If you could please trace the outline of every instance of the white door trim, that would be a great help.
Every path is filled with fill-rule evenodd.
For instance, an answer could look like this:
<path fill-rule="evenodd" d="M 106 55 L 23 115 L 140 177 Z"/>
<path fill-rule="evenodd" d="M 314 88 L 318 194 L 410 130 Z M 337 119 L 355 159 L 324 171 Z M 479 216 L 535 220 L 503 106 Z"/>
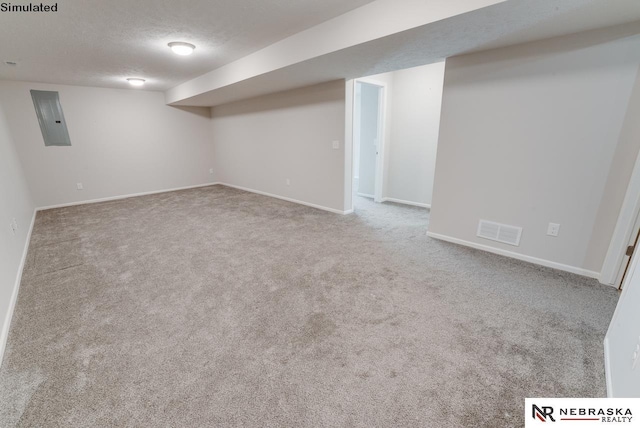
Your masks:
<path fill-rule="evenodd" d="M 381 87 L 378 110 L 378 143 L 375 170 L 375 185 L 374 202 L 383 202 L 384 164 L 385 142 L 385 133 L 386 131 L 385 120 L 387 109 L 387 83 L 373 79 L 365 78 L 354 79 L 352 101 L 354 104 L 356 101 L 355 90 L 358 82 Z M 352 105 L 352 113 L 350 121 L 353 125 L 353 113 L 356 110 L 354 105 Z M 352 193 L 353 180 L 351 176 L 349 188 Z M 353 138 L 353 126 L 352 126 L 352 140 Z"/>
<path fill-rule="evenodd" d="M 354 138 L 353 121 L 355 98 L 355 84 L 354 80 L 345 80 L 345 122 L 344 151 L 344 161 L 343 210 L 353 212 L 353 191 L 354 161 L 353 157 L 354 145 Z"/>
<path fill-rule="evenodd" d="M 620 324 L 617 320 L 623 310 L 625 310 L 623 302 L 625 302 L 630 288 L 629 283 L 636 273 L 640 259 L 640 252 L 636 251 L 631 258 L 628 272 L 624 279 L 624 283 L 615 309 L 604 340 L 604 350 L 605 372 L 605 376 L 607 392 L 607 397 L 611 398 L 616 396 L 615 390 L 616 386 L 613 382 L 613 378 L 611 360 L 611 353 L 610 338 L 612 334 L 620 325 Z M 634 168 L 634 172 L 633 176 L 638 168 L 638 161 Z"/>
<path fill-rule="evenodd" d="M 640 152 L 636 160 L 617 222 L 614 231 L 602 268 L 599 280 L 601 283 L 618 287 L 617 281 L 620 276 L 620 270 L 624 268 L 623 263 L 625 253 L 627 245 L 634 231 L 634 226 L 640 212 Z"/>

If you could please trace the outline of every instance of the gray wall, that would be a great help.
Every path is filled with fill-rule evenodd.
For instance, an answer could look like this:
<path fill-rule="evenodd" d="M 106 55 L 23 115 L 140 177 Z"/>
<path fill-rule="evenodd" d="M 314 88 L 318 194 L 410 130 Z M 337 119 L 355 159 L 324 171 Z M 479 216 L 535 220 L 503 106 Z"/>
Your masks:
<path fill-rule="evenodd" d="M 447 60 L 430 232 L 473 243 L 477 243 L 594 272 L 600 272 L 640 143 L 636 118 L 630 118 L 629 111 L 636 111 L 640 102 L 637 77 L 640 60 L 640 36 L 626 37 L 618 27 L 451 58 Z M 479 218 L 523 227 L 521 246 L 513 247 L 475 237 Z M 546 236 L 548 222 L 561 223 L 559 237 Z"/>
<path fill-rule="evenodd" d="M 365 77 L 365 79 L 375 82 L 380 82 L 386 84 L 384 136 L 385 134 L 383 187 L 382 194 L 383 198 L 402 201 L 427 207 L 431 204 L 438 138 L 444 74 L 444 61 L 423 66 Z M 354 156 L 360 154 L 354 140 Z M 358 121 L 357 111 L 354 115 L 354 126 Z M 357 130 L 354 130 L 354 138 L 357 138 Z M 354 159 L 354 168 L 359 165 Z"/>
<path fill-rule="evenodd" d="M 634 368 L 632 357 L 640 343 L 640 284 L 640 252 L 637 252 L 625 280 L 624 288 L 605 339 L 605 351 L 607 366 L 607 373 L 609 382 L 608 389 L 609 396 L 616 397 L 640 397 L 640 356 Z"/>
<path fill-rule="evenodd" d="M 412 68 L 391 73 L 393 81 L 391 102 L 388 107 L 390 132 L 390 139 L 388 143 L 385 197 L 421 204 L 428 205 L 432 204 L 432 196 L 438 138 L 445 63 L 441 62 L 424 66 Z"/>
<path fill-rule="evenodd" d="M 10 309 L 16 295 L 16 280 L 20 276 L 21 260 L 27 245 L 27 236 L 33 216 L 35 206 L 24 175 L 22 167 L 15 150 L 13 138 L 6 121 L 4 108 L 0 104 L 0 361 L 3 355 L 7 337 L 10 320 Z M 15 236 L 11 231 L 10 224 L 14 218 L 19 226 Z"/>
<path fill-rule="evenodd" d="M 353 143 L 358 146 L 357 149 L 359 156 L 359 169 L 355 172 L 357 173 L 359 186 L 357 192 L 361 194 L 375 196 L 376 155 L 376 151 L 375 141 L 379 139 L 378 132 L 379 104 L 382 93 L 381 89 L 377 86 L 366 83 L 358 82 L 356 88 L 360 87 L 360 106 L 356 105 L 355 114 L 359 114 L 359 118 L 360 132 L 358 133 L 359 139 Z"/>
<path fill-rule="evenodd" d="M 213 168 L 213 155 L 210 134 L 210 110 L 206 108 L 177 108 L 164 105 L 163 93 L 158 92 L 96 88 L 7 81 L 0 81 L 0 103 L 4 108 L 8 123 L 31 190 L 37 206 L 46 206 L 202 184 L 214 180 L 208 169 Z M 72 147 L 45 147 L 29 91 L 30 89 L 58 91 L 72 143 Z M 76 182 L 83 182 L 84 190 L 76 190 Z"/>
<path fill-rule="evenodd" d="M 212 138 L 217 179 L 224 183 L 341 211 L 345 210 L 344 184 L 345 81 L 337 81 L 264 96 L 212 108 Z M 331 143 L 336 140 L 340 142 L 339 150 L 333 149 Z M 288 178 L 291 184 L 286 184 Z"/>

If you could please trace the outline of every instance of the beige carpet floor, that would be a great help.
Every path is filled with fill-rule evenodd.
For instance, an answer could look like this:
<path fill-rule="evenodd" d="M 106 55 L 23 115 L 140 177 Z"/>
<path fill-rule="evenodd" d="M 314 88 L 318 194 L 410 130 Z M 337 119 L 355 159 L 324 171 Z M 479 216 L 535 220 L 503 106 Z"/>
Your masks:
<path fill-rule="evenodd" d="M 429 218 L 428 210 L 359 199 L 355 215 L 341 216 L 221 186 L 209 187 L 46 211 L 37 215 L 4 363 L 0 370 L 0 426 L 7 427 L 496 427 L 523 426 L 525 396 L 603 396 L 605 392 L 602 340 L 617 300 L 617 291 L 589 279 L 434 240 L 424 235 Z"/>

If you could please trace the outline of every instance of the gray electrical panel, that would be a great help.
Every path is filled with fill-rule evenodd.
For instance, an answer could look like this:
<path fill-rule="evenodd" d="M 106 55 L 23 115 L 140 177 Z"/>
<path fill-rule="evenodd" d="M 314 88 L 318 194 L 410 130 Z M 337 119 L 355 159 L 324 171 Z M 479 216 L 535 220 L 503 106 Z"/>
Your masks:
<path fill-rule="evenodd" d="M 30 90 L 43 137 L 45 146 L 71 146 L 71 144 L 67 128 L 59 98 L 58 92 L 54 91 L 48 91 Z"/>

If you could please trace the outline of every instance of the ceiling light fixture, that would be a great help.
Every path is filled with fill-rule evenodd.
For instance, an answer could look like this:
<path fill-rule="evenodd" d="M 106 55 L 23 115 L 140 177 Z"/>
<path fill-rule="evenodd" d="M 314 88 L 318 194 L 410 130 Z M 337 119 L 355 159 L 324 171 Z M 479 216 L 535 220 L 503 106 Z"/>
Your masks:
<path fill-rule="evenodd" d="M 195 48 L 195 45 L 189 43 L 183 42 L 170 42 L 172 43 L 168 43 L 168 45 L 174 53 L 184 56 L 192 54 Z"/>
<path fill-rule="evenodd" d="M 144 85 L 145 81 L 145 79 L 139 78 L 128 78 L 126 79 L 131 85 L 136 86 L 140 86 Z"/>

